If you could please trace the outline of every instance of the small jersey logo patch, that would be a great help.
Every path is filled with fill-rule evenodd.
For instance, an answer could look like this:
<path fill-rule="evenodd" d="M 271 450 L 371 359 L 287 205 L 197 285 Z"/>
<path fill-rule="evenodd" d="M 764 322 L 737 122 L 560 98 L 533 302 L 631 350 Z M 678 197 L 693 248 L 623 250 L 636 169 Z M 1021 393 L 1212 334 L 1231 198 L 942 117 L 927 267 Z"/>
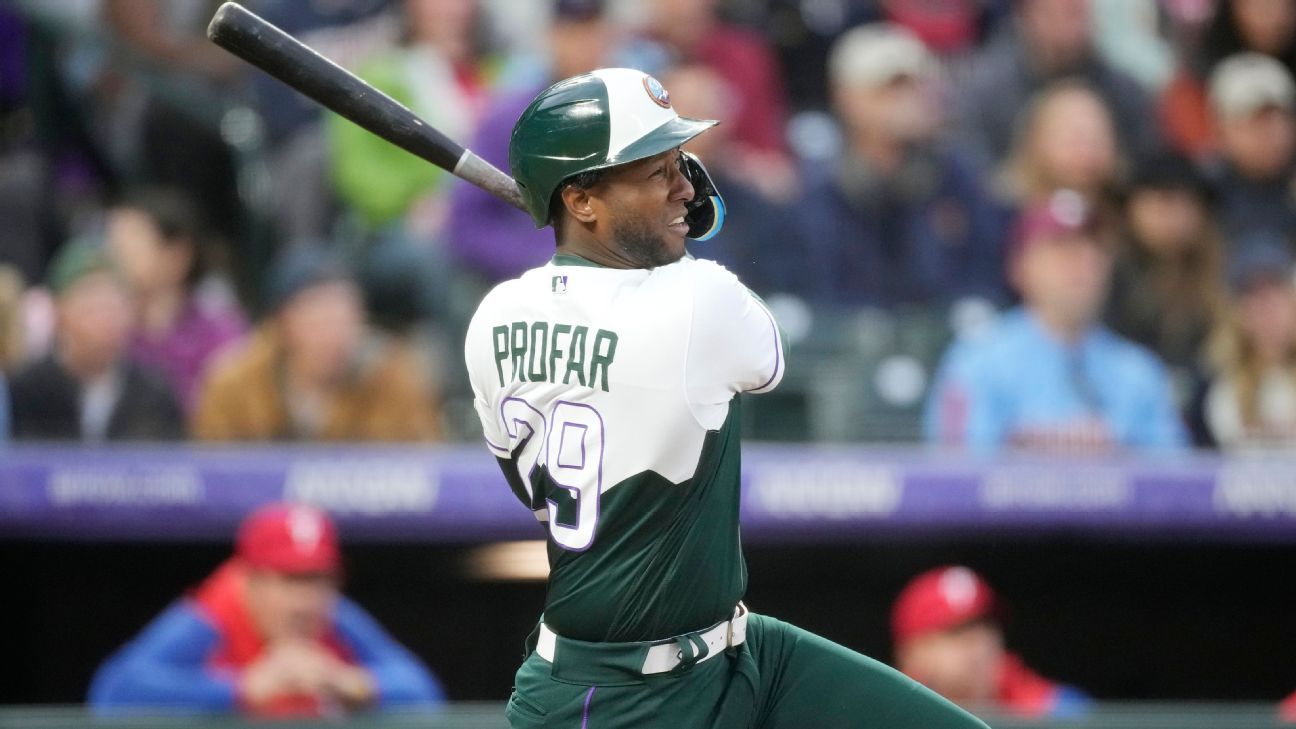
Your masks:
<path fill-rule="evenodd" d="M 552 293 L 566 293 L 568 282 L 568 275 L 556 275 L 552 277 L 551 284 L 551 289 Z"/>
<path fill-rule="evenodd" d="M 669 94 L 662 84 L 656 79 L 650 75 L 644 75 L 643 82 L 645 89 L 650 97 L 655 103 L 664 108 L 670 108 L 671 104 Z"/>

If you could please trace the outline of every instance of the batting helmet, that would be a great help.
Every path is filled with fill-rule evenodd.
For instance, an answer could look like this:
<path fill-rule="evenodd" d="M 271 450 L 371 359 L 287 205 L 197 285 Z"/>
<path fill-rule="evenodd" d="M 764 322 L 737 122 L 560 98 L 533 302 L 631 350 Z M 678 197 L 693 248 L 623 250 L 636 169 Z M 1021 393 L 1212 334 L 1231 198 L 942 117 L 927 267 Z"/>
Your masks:
<path fill-rule="evenodd" d="M 654 77 L 637 70 L 619 68 L 597 70 L 561 81 L 540 93 L 523 112 L 513 130 L 510 142 L 510 167 L 537 228 L 550 224 L 550 206 L 554 193 L 573 175 L 615 166 L 659 154 L 681 145 L 719 122 L 681 117 L 671 106 L 668 93 Z M 704 241 L 719 231 L 724 219 L 724 203 L 707 172 L 695 156 L 686 153 L 680 163 L 695 190 L 694 198 L 687 204 L 688 237 Z"/>

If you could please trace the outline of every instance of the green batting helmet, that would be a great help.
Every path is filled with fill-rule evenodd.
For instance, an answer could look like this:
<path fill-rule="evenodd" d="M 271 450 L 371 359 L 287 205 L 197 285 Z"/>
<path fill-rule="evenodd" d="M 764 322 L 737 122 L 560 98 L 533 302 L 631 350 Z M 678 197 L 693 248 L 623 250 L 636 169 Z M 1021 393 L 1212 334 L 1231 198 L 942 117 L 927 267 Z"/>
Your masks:
<path fill-rule="evenodd" d="M 632 162 L 676 148 L 719 122 L 681 117 L 671 106 L 669 94 L 654 77 L 634 69 L 608 68 L 562 80 L 540 93 L 522 113 L 512 132 L 509 153 L 510 167 L 537 228 L 550 224 L 550 204 L 554 193 L 570 176 Z M 724 217 L 724 205 L 707 173 L 695 157 L 687 154 L 680 164 L 695 188 L 695 198 L 688 205 L 689 237 L 703 240 L 717 233 Z"/>

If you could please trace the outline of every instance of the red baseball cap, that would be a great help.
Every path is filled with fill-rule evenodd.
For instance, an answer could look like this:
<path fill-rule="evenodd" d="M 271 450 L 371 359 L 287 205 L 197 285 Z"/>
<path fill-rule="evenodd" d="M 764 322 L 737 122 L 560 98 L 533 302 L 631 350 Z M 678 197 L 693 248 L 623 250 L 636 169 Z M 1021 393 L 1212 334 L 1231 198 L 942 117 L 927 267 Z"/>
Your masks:
<path fill-rule="evenodd" d="M 236 541 L 236 554 L 246 565 L 286 573 L 336 573 L 340 567 L 340 553 L 335 525 L 325 512 L 313 506 L 285 503 L 272 503 L 258 509 L 246 518 L 240 527 Z"/>
<path fill-rule="evenodd" d="M 1053 192 L 1047 199 L 1024 208 L 1018 217 L 1010 245 L 1008 260 L 1013 261 L 1028 247 L 1043 240 L 1059 238 L 1066 235 L 1077 234 L 1098 238 L 1100 231 L 1100 223 L 1096 208 L 1079 193 L 1072 190 L 1063 189 Z"/>
<path fill-rule="evenodd" d="M 976 0 L 885 0 L 883 5 L 887 18 L 891 21 L 908 28 L 929 47 L 939 53 L 953 53 L 970 47 L 977 39 L 979 17 L 981 10 Z"/>
<path fill-rule="evenodd" d="M 980 619 L 998 615 L 997 599 L 987 583 L 971 569 L 961 566 L 944 566 L 926 572 L 913 579 L 900 593 L 892 608 L 892 629 L 894 644 L 899 645 L 919 636 L 956 627 Z"/>

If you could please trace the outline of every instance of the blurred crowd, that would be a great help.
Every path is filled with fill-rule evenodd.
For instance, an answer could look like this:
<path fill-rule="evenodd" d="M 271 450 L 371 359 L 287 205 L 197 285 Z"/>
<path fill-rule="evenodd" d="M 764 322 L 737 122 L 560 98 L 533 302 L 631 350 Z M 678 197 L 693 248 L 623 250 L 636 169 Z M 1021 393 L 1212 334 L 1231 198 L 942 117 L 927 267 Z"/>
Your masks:
<path fill-rule="evenodd" d="M 1242 449 L 1296 446 L 1296 4 L 1285 0 L 817 0 L 247 0 L 244 4 L 409 107 L 442 131 L 506 170 L 509 131 L 526 102 L 553 81 L 604 65 L 638 67 L 660 78 L 680 113 L 723 122 L 689 148 L 705 161 L 730 209 L 725 230 L 691 252 L 729 266 L 776 310 L 793 352 L 781 392 L 752 403 L 745 425 L 757 438 L 915 440 L 987 451 L 1007 446 L 1062 452 L 1211 447 Z M 459 351 L 466 319 L 486 289 L 550 258 L 553 238 L 508 205 L 334 116 L 205 40 L 211 0 L 0 0 L 0 384 L 0 439 L 436 440 L 476 435 Z"/>

